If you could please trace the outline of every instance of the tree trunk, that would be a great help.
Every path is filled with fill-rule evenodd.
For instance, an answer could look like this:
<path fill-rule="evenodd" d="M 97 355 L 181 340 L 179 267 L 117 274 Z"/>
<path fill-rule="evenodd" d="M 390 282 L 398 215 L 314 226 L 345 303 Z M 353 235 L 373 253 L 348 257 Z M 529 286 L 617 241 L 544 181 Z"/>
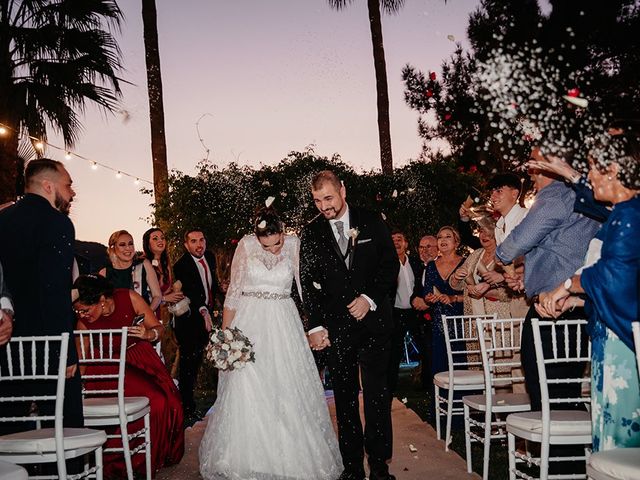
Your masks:
<path fill-rule="evenodd" d="M 368 0 L 368 9 L 373 49 L 374 63 L 376 79 L 378 122 L 379 137 L 382 171 L 386 174 L 392 174 L 393 168 L 390 128 L 388 90 L 382 31 L 380 7 L 379 0 Z"/>
<path fill-rule="evenodd" d="M 156 206 L 168 195 L 168 178 L 167 155 L 164 120 L 163 95 L 158 40 L 157 17 L 155 0 L 142 0 L 142 12 L 148 91 L 150 114 L 151 142 L 153 169 L 154 191 Z"/>

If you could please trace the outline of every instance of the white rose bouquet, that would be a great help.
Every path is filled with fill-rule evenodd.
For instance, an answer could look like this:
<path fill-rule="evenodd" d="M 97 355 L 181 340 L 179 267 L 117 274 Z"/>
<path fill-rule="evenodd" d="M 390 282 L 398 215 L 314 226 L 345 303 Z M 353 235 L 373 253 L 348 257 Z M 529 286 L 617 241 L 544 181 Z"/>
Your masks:
<path fill-rule="evenodd" d="M 211 333 L 206 355 L 208 360 L 212 362 L 217 369 L 230 371 L 244 368 L 247 362 L 255 362 L 255 354 L 252 344 L 239 328 L 232 328 L 222 329 L 214 328 Z"/>

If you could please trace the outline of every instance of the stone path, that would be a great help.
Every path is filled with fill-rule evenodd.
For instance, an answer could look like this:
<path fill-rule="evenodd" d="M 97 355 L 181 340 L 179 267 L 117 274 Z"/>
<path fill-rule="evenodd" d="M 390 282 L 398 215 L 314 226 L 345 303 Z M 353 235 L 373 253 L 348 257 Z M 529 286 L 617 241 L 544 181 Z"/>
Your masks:
<path fill-rule="evenodd" d="M 478 474 L 467 474 L 465 460 L 453 452 L 445 452 L 443 441 L 436 440 L 435 430 L 428 424 L 424 422 L 411 410 L 395 398 L 392 407 L 392 418 L 394 429 L 394 445 L 393 460 L 390 466 L 390 472 L 394 474 L 398 480 L 418 480 L 433 479 L 442 480 L 479 479 Z M 177 479 L 182 480 L 201 479 L 198 470 L 198 446 L 203 435 L 207 420 L 206 418 L 187 430 L 185 439 L 186 447 L 185 456 L 180 464 L 160 471 L 155 480 L 168 480 Z M 335 412 L 332 396 L 327 397 L 332 418 L 335 423 Z M 412 453 L 410 445 L 417 451 Z"/>

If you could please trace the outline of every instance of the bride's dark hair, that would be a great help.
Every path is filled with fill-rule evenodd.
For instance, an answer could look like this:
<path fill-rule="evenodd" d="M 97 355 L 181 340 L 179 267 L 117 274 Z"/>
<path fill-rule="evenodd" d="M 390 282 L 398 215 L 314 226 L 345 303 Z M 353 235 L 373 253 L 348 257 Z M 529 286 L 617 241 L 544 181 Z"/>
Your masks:
<path fill-rule="evenodd" d="M 254 221 L 254 233 L 259 237 L 265 237 L 270 235 L 283 233 L 284 225 L 277 212 L 273 207 L 262 207 L 257 212 Z"/>

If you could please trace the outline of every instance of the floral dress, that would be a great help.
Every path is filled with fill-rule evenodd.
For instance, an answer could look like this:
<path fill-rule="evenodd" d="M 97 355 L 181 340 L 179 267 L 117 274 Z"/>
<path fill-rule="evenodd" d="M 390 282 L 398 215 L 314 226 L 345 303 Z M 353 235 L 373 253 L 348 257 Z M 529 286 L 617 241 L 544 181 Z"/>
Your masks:
<path fill-rule="evenodd" d="M 603 242 L 600 259 L 581 273 L 581 284 L 588 298 L 585 307 L 589 317 L 589 331 L 592 342 L 592 383 L 591 388 L 593 452 L 617 448 L 640 447 L 640 391 L 639 376 L 631 330 L 631 323 L 638 320 L 638 276 L 640 257 L 638 242 L 640 235 L 640 197 L 616 204 L 607 222 L 602 227 L 597 236 Z"/>

